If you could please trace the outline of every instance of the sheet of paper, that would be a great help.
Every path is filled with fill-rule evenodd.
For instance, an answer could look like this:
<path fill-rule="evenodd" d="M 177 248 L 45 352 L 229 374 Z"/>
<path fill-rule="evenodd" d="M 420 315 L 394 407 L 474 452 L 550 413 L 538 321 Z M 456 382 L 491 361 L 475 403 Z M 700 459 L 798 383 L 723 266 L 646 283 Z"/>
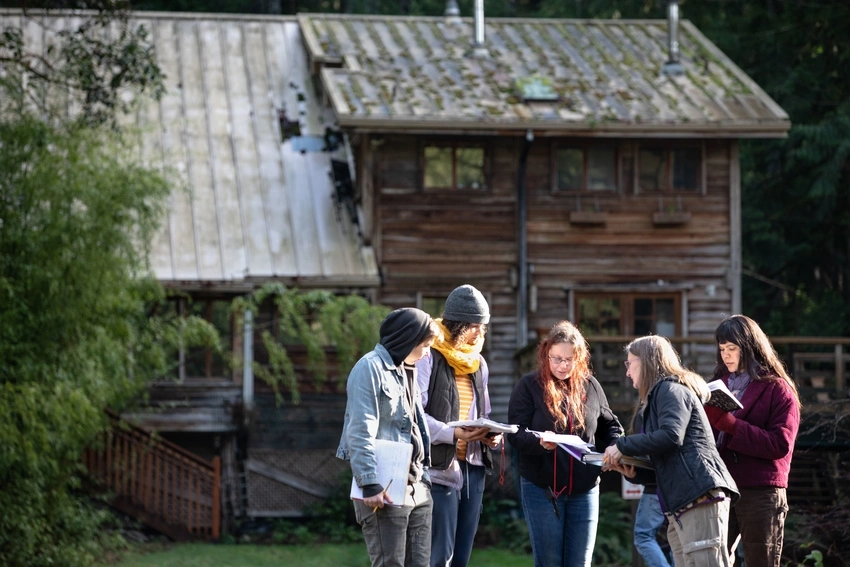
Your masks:
<path fill-rule="evenodd" d="M 413 446 L 409 443 L 399 442 L 378 439 L 374 441 L 378 481 L 385 490 L 392 478 L 392 482 L 387 493 L 394 506 L 402 506 L 404 501 Z M 360 500 L 364 499 L 362 489 L 356 484 L 356 480 L 352 479 L 350 498 Z"/>
<path fill-rule="evenodd" d="M 450 427 L 488 427 L 492 432 L 501 433 L 516 433 L 519 428 L 517 425 L 503 424 L 484 418 L 480 418 L 475 420 L 462 420 L 449 422 L 445 424 Z"/>

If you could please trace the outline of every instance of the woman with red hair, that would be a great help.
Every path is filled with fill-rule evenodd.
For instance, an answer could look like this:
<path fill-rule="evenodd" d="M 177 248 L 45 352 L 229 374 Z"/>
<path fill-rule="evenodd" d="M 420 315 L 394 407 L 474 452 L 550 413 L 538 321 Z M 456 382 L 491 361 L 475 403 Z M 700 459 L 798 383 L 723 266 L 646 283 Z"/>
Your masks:
<path fill-rule="evenodd" d="M 598 381 L 591 375 L 587 343 L 577 328 L 568 321 L 561 321 L 553 327 L 537 348 L 538 370 L 522 377 L 513 391 L 509 405 L 509 422 L 520 426 L 519 432 L 507 436 L 511 444 L 518 450 L 523 509 L 529 529 L 535 566 L 589 566 L 593 555 L 599 511 L 599 466 L 578 461 L 565 452 L 556 450 L 556 445 L 544 442 L 529 431 L 547 431 L 578 436 L 602 451 L 622 436 L 623 430 Z"/>

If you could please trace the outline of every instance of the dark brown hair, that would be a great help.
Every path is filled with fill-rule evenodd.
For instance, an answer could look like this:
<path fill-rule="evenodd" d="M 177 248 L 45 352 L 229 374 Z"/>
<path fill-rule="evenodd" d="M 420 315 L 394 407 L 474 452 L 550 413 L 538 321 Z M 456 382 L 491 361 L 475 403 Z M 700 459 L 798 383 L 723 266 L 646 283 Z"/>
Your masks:
<path fill-rule="evenodd" d="M 792 390 L 799 406 L 800 400 L 796 385 L 787 372 L 785 366 L 774 349 L 767 336 L 755 321 L 745 315 L 732 315 L 723 320 L 715 331 L 715 339 L 717 344 L 715 378 L 719 378 L 729 373 L 721 357 L 719 345 L 725 343 L 735 344 L 740 350 L 740 361 L 738 371 L 745 370 L 753 380 L 783 380 Z"/>
<path fill-rule="evenodd" d="M 466 337 L 473 323 L 449 320 L 444 318 L 441 322 L 449 332 L 450 336 L 444 338 L 453 348 L 457 349 L 466 342 Z M 487 325 L 481 325 L 481 336 L 484 337 L 486 335 Z"/>

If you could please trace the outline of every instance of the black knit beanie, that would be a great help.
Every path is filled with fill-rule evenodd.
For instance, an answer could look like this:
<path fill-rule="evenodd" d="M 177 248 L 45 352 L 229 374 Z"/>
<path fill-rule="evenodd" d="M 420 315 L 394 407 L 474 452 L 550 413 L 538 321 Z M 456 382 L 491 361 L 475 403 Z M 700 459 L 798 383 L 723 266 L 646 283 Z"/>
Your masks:
<path fill-rule="evenodd" d="M 414 348 L 423 342 L 429 330 L 432 319 L 426 312 L 414 308 L 402 308 L 391 312 L 382 322 L 380 328 L 380 344 L 386 348 L 397 366 L 410 354 Z"/>
<path fill-rule="evenodd" d="M 490 318 L 489 305 L 481 292 L 471 285 L 466 284 L 458 287 L 450 293 L 446 301 L 443 313 L 443 319 L 451 321 L 480 324 L 487 324 Z"/>

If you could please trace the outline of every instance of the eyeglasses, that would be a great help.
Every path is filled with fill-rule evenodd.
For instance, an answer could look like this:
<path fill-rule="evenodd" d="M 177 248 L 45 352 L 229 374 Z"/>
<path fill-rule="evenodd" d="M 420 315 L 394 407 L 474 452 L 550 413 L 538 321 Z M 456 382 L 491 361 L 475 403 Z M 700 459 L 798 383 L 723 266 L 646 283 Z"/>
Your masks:
<path fill-rule="evenodd" d="M 630 367 L 631 363 L 639 359 L 634 359 L 632 360 L 628 360 L 624 361 L 625 368 L 628 370 Z"/>
<path fill-rule="evenodd" d="M 562 365 L 562 364 L 566 364 L 568 365 L 572 363 L 574 361 L 571 359 L 561 359 L 563 358 L 549 356 L 548 358 L 550 362 L 554 364 L 558 367 Z"/>

